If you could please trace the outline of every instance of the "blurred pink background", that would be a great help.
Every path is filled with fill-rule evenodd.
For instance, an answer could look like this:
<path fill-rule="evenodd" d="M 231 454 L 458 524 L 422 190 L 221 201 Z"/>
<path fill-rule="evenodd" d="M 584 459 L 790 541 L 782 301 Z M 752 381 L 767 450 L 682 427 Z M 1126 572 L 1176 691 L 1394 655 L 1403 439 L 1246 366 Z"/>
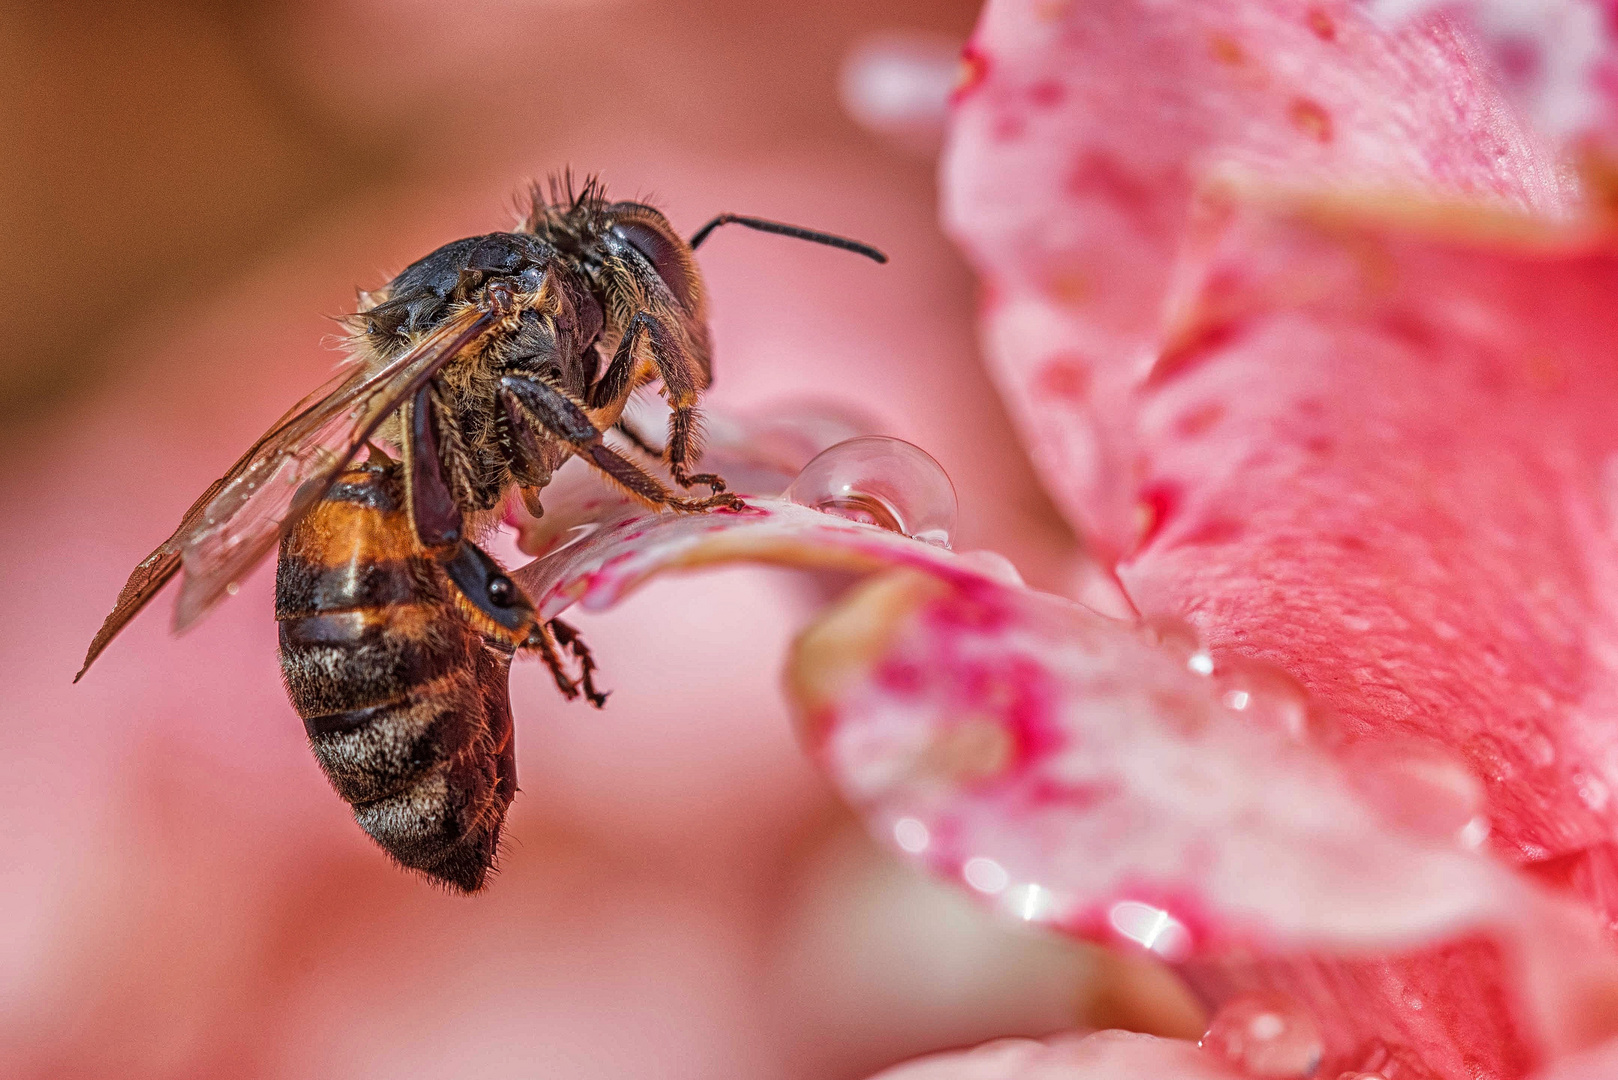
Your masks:
<path fill-rule="evenodd" d="M 935 223 L 933 102 L 975 11 L 954 0 L 769 5 L 602 0 L 192 2 L 0 6 L 8 153 L 1 157 L 2 401 L 0 669 L 7 679 L 0 752 L 0 1075 L 22 1077 L 491 1076 L 853 1078 L 914 1054 L 1000 1036 L 1111 1022 L 1194 1036 L 1196 1019 L 1150 971 L 1003 926 L 876 851 L 798 752 L 777 685 L 782 649 L 814 605 L 791 575 L 742 569 L 663 582 L 608 616 L 580 619 L 615 694 L 605 713 L 563 703 L 534 665 L 513 673 L 522 791 L 511 813 L 503 871 L 484 896 L 452 898 L 393 868 L 359 831 L 318 771 L 278 681 L 269 567 L 193 634 L 171 639 L 163 596 L 75 688 L 69 680 L 124 577 L 243 448 L 333 366 L 333 317 L 414 258 L 455 237 L 507 227 L 524 183 L 563 166 L 600 173 L 619 195 L 653 195 L 685 231 L 728 209 L 856 235 L 890 252 L 888 268 L 777 238 L 723 231 L 701 253 L 713 298 L 718 374 L 713 407 L 743 411 L 806 398 L 857 403 L 940 458 L 962 497 L 958 547 L 997 547 L 1036 585 L 1062 590 L 1076 567 L 1075 543 L 1034 482 L 974 348 L 973 282 Z"/>

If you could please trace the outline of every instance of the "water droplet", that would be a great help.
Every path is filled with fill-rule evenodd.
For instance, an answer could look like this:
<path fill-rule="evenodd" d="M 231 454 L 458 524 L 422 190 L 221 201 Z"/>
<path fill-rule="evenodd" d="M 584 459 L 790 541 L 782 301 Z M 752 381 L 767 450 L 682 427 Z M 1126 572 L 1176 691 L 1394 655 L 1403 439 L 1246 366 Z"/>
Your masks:
<path fill-rule="evenodd" d="M 1486 816 L 1480 814 L 1474 816 L 1465 823 L 1456 833 L 1456 841 L 1463 848 L 1467 850 L 1476 850 L 1482 846 L 1490 834 L 1491 830 L 1490 822 Z"/>
<path fill-rule="evenodd" d="M 1108 912 L 1109 924 L 1121 935 L 1168 959 L 1181 959 L 1190 951 L 1191 938 L 1184 924 L 1162 909 L 1138 901 L 1126 900 L 1115 903 Z"/>
<path fill-rule="evenodd" d="M 831 446 L 809 462 L 783 494 L 788 500 L 827 513 L 878 526 L 937 545 L 948 546 L 956 522 L 957 500 L 953 486 L 941 466 L 922 449 L 902 440 L 878 436 L 862 436 Z"/>
<path fill-rule="evenodd" d="M 1246 994 L 1231 999 L 1215 1015 L 1200 1043 L 1202 1047 L 1220 1055 L 1250 1076 L 1268 1078 L 1308 1078 L 1315 1073 L 1322 1060 L 1324 1045 L 1318 1026 L 1306 1012 L 1285 998 L 1266 994 Z"/>
<path fill-rule="evenodd" d="M 1192 671 L 1201 675 L 1211 675 L 1214 669 L 1214 663 L 1210 653 L 1204 650 L 1199 650 L 1191 655 L 1187 661 L 1187 667 Z"/>
<path fill-rule="evenodd" d="M 1478 846 L 1487 835 L 1488 821 L 1483 816 L 1487 795 L 1480 779 L 1465 762 L 1441 748 L 1408 744 L 1366 747 L 1350 754 L 1352 782 L 1390 822 L 1434 839 L 1456 840 L 1464 846 Z M 1468 838 L 1475 838 L 1475 843 L 1468 845 Z"/>
<path fill-rule="evenodd" d="M 1573 776 L 1579 798 L 1592 810 L 1599 812 L 1605 808 L 1610 798 L 1610 791 L 1605 782 L 1593 775 L 1585 773 L 1578 773 Z"/>
<path fill-rule="evenodd" d="M 225 585 L 225 591 L 227 595 L 234 596 L 238 594 L 240 590 L 240 585 L 234 581 Z"/>
<path fill-rule="evenodd" d="M 1029 922 L 1044 922 L 1055 914 L 1057 907 L 1055 894 L 1049 889 L 1034 883 L 1025 883 L 1008 888 L 1001 896 L 1002 906 L 1013 915 Z"/>
<path fill-rule="evenodd" d="M 994 860 L 981 856 L 968 859 L 962 869 L 962 874 L 967 883 L 976 890 L 992 895 L 1004 891 L 1009 882 L 1009 876 L 1004 868 Z"/>
<path fill-rule="evenodd" d="M 1295 739 L 1303 738 L 1308 732 L 1310 719 L 1307 693 L 1299 682 L 1283 670 L 1267 663 L 1238 657 L 1226 656 L 1220 660 L 1215 678 L 1221 690 L 1221 700 L 1225 707 L 1241 714 L 1245 722 L 1273 730 Z"/>
<path fill-rule="evenodd" d="M 931 843 L 930 831 L 924 823 L 914 818 L 906 817 L 896 822 L 893 828 L 895 842 L 905 851 L 914 854 L 924 851 Z"/>
<path fill-rule="evenodd" d="M 1177 618 L 1160 616 L 1146 619 L 1143 624 L 1143 628 L 1149 639 L 1165 652 L 1182 662 L 1188 662 L 1193 655 L 1203 651 L 1199 635 L 1189 624 Z"/>

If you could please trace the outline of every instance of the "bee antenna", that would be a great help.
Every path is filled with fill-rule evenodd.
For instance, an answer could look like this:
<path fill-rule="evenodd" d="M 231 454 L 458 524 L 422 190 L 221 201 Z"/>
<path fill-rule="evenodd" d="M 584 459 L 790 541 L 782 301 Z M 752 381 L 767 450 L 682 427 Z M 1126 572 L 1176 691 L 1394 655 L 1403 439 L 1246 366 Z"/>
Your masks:
<path fill-rule="evenodd" d="M 694 250 L 702 244 L 713 230 L 726 224 L 739 224 L 754 230 L 801 239 L 853 252 L 865 256 L 880 264 L 888 263 L 888 257 L 877 248 L 848 238 L 764 219 L 726 213 L 719 215 L 699 229 L 689 240 L 690 247 Z"/>

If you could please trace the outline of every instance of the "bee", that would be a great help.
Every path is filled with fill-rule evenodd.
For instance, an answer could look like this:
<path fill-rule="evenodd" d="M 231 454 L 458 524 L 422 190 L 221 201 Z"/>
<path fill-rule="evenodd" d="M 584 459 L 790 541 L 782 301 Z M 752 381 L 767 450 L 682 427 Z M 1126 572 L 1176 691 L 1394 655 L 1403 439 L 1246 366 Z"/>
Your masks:
<path fill-rule="evenodd" d="M 182 569 L 174 630 L 192 626 L 279 545 L 277 604 L 284 682 L 327 775 L 366 829 L 396 860 L 467 892 L 480 888 L 516 785 L 507 679 L 510 661 L 521 650 L 542 657 L 563 695 L 603 706 L 589 651 L 565 622 L 539 619 L 531 601 L 471 539 L 490 526 L 512 490 L 537 517 L 552 472 L 575 455 L 648 506 L 687 514 L 746 506 L 716 474 L 691 471 L 700 456 L 698 402 L 713 377 L 705 292 L 693 253 L 717 226 L 733 224 L 835 246 L 885 263 L 883 253 L 857 241 L 757 218 L 722 213 L 684 242 L 661 213 L 643 202 L 611 202 L 593 177 L 576 192 L 570 175 L 534 191 L 530 209 L 515 230 L 452 241 L 409 266 L 351 316 L 351 363 L 289 411 L 190 507 L 173 534 L 135 568 L 91 644 L 75 683 L 127 623 Z M 622 420 L 633 392 L 659 381 L 670 409 L 661 450 Z M 604 440 L 612 429 L 662 464 L 671 485 Z M 580 665 L 577 680 L 564 668 L 564 650 Z M 397 461 L 372 440 L 393 444 Z M 369 445 L 366 464 L 351 463 Z"/>
<path fill-rule="evenodd" d="M 348 467 L 281 541 L 275 591 L 281 667 L 289 699 L 302 718 L 314 753 L 336 792 L 352 806 L 359 826 L 401 864 L 464 892 L 479 890 L 495 857 L 501 826 L 516 789 L 512 715 L 508 691 L 508 668 L 518 650 L 535 650 L 560 674 L 559 648 L 572 648 L 582 670 L 577 682 L 559 674 L 559 687 L 571 698 L 581 691 L 599 706 L 605 699 L 593 685 L 593 660 L 571 627 L 559 620 L 541 621 L 530 601 L 492 558 L 468 540 L 424 552 L 418 545 L 408 516 L 401 467 L 375 453 L 366 463 Z"/>

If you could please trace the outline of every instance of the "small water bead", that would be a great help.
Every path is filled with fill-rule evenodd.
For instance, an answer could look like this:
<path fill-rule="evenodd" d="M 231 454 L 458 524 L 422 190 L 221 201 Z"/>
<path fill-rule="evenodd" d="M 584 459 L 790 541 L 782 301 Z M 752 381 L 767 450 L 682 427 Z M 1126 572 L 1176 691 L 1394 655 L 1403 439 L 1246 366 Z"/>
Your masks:
<path fill-rule="evenodd" d="M 1108 913 L 1108 922 L 1118 934 L 1171 961 L 1183 959 L 1189 952 L 1192 944 L 1190 934 L 1184 924 L 1163 909 L 1139 901 L 1123 900 L 1113 904 Z"/>
<path fill-rule="evenodd" d="M 1215 1015 L 1199 1045 L 1223 1057 L 1249 1076 L 1278 1080 L 1298 1080 L 1314 1076 L 1320 1065 L 1325 1050 L 1319 1028 L 1308 1014 L 1287 998 L 1268 994 L 1246 994 L 1231 999 Z"/>
<path fill-rule="evenodd" d="M 1222 705 L 1241 715 L 1250 724 L 1272 730 L 1295 739 L 1302 739 L 1309 731 L 1308 695 L 1300 683 L 1286 672 L 1267 663 L 1240 657 L 1225 657 L 1220 660 L 1215 677 Z"/>
<path fill-rule="evenodd" d="M 880 527 L 947 548 L 956 523 L 957 501 L 953 486 L 940 464 L 922 449 L 902 440 L 878 436 L 864 436 L 844 441 L 824 450 L 807 464 L 784 493 L 784 497 L 799 505 Z"/>

